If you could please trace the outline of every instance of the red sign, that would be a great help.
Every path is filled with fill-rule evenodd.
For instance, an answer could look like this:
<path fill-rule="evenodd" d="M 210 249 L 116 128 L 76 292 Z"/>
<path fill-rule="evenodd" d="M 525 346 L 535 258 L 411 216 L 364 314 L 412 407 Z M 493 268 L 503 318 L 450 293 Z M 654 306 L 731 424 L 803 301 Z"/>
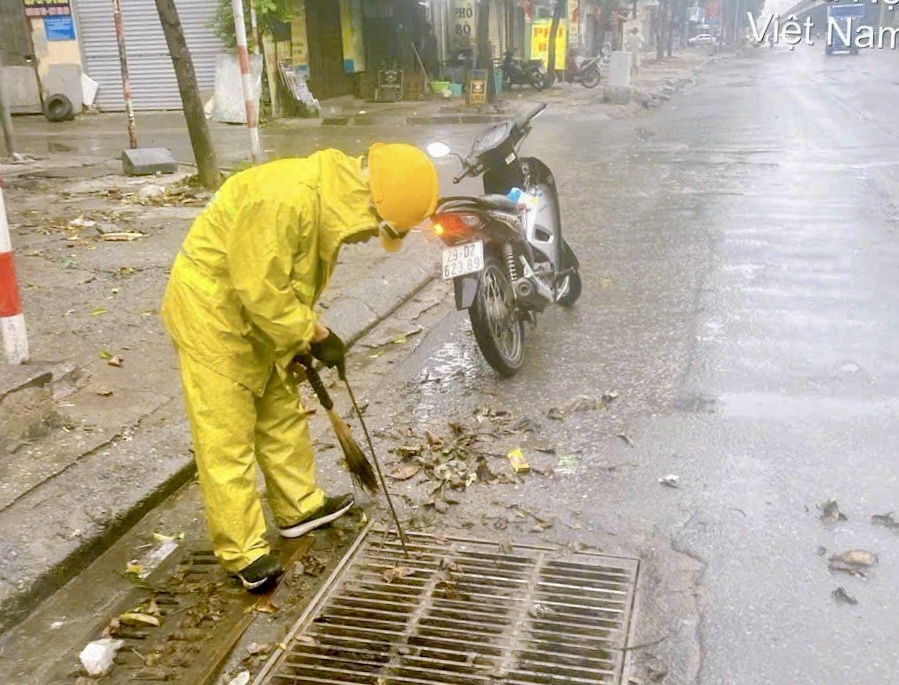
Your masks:
<path fill-rule="evenodd" d="M 26 16 L 33 17 L 71 15 L 70 0 L 23 0 Z"/>

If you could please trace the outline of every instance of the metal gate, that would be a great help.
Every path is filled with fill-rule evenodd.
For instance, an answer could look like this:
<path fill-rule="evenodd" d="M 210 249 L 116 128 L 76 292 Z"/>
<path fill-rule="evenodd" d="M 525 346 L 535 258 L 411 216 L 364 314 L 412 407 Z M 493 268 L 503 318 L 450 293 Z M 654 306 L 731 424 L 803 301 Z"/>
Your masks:
<path fill-rule="evenodd" d="M 142 110 L 182 109 L 182 104 L 176 78 L 154 0 L 128 0 L 122 3 L 123 19 L 130 79 L 135 109 Z M 84 67 L 87 74 L 100 84 L 95 104 L 103 111 L 124 111 L 121 77 L 111 0 L 78 0 L 76 7 L 79 33 L 84 59 Z M 199 88 L 211 91 L 214 87 L 217 55 L 223 52 L 223 46 L 209 25 L 216 11 L 217 3 L 206 0 L 179 0 L 177 8 L 193 63 Z"/>
<path fill-rule="evenodd" d="M 353 77 L 344 72 L 343 46 L 341 28 L 340 3 L 335 0 L 308 0 L 305 4 L 309 52 L 309 85 L 315 98 L 322 99 L 352 94 L 353 90 Z"/>

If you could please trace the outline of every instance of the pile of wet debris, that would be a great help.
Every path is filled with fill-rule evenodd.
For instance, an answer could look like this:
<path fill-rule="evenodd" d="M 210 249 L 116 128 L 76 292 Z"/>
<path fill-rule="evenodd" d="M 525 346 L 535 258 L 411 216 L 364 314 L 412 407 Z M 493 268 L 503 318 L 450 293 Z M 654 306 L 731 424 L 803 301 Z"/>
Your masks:
<path fill-rule="evenodd" d="M 581 459 L 577 454 L 558 454 L 555 446 L 539 438 L 544 429 L 540 421 L 530 416 L 518 417 L 506 409 L 475 408 L 471 422 L 448 421 L 445 430 L 421 430 L 412 427 L 375 431 L 375 436 L 392 444 L 385 464 L 387 477 L 395 483 L 402 482 L 424 486 L 429 494 L 423 506 L 445 514 L 451 505 L 459 503 L 461 494 L 476 483 L 489 485 L 516 484 L 530 473 L 549 478 L 557 474 L 568 475 Z M 618 397 L 618 393 L 608 392 L 599 397 L 580 396 L 559 407 L 550 408 L 545 417 L 555 421 L 563 421 L 572 414 L 606 409 Z"/>

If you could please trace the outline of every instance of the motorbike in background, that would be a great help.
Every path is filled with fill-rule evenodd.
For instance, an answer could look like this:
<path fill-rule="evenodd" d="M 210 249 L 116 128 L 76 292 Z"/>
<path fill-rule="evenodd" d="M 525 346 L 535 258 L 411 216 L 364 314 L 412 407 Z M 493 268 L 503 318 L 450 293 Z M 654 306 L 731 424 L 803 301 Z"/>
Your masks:
<path fill-rule="evenodd" d="M 547 107 L 542 104 L 526 115 L 491 126 L 478 135 L 467 158 L 455 155 L 462 163 L 462 173 L 453 179 L 456 184 L 466 177 L 483 176 L 484 195 L 440 198 L 432 219 L 434 232 L 446 246 L 442 253 L 442 277 L 453 281 L 457 310 L 467 310 L 478 346 L 488 363 L 502 376 L 512 376 L 521 368 L 524 358 L 524 322 L 536 323 L 536 316 L 552 303 L 570 307 L 582 293 L 578 259 L 562 235 L 561 216 L 557 185 L 551 170 L 539 158 L 518 156 L 519 147 L 530 132 L 533 119 Z M 427 146 L 428 152 L 436 160 L 453 154 L 448 146 L 437 141 Z"/>
<path fill-rule="evenodd" d="M 541 91 L 546 86 L 546 69 L 541 60 L 518 60 L 514 58 L 513 50 L 506 50 L 502 66 L 503 87 L 509 90 L 512 85 L 529 85 Z"/>
<path fill-rule="evenodd" d="M 591 58 L 585 58 L 569 53 L 565 73 L 565 81 L 569 83 L 580 83 L 587 88 L 593 88 L 600 84 L 602 76 L 602 71 L 600 65 L 603 55 L 601 54 Z"/>

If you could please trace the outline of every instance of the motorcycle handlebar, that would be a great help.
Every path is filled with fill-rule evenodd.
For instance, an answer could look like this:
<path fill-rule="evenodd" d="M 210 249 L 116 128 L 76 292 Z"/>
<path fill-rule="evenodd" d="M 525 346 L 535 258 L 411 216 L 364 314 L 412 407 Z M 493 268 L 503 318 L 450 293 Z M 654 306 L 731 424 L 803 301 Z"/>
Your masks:
<path fill-rule="evenodd" d="M 530 121 L 539 114 L 547 107 L 546 103 L 542 103 L 525 116 L 525 120 L 529 122 Z"/>

